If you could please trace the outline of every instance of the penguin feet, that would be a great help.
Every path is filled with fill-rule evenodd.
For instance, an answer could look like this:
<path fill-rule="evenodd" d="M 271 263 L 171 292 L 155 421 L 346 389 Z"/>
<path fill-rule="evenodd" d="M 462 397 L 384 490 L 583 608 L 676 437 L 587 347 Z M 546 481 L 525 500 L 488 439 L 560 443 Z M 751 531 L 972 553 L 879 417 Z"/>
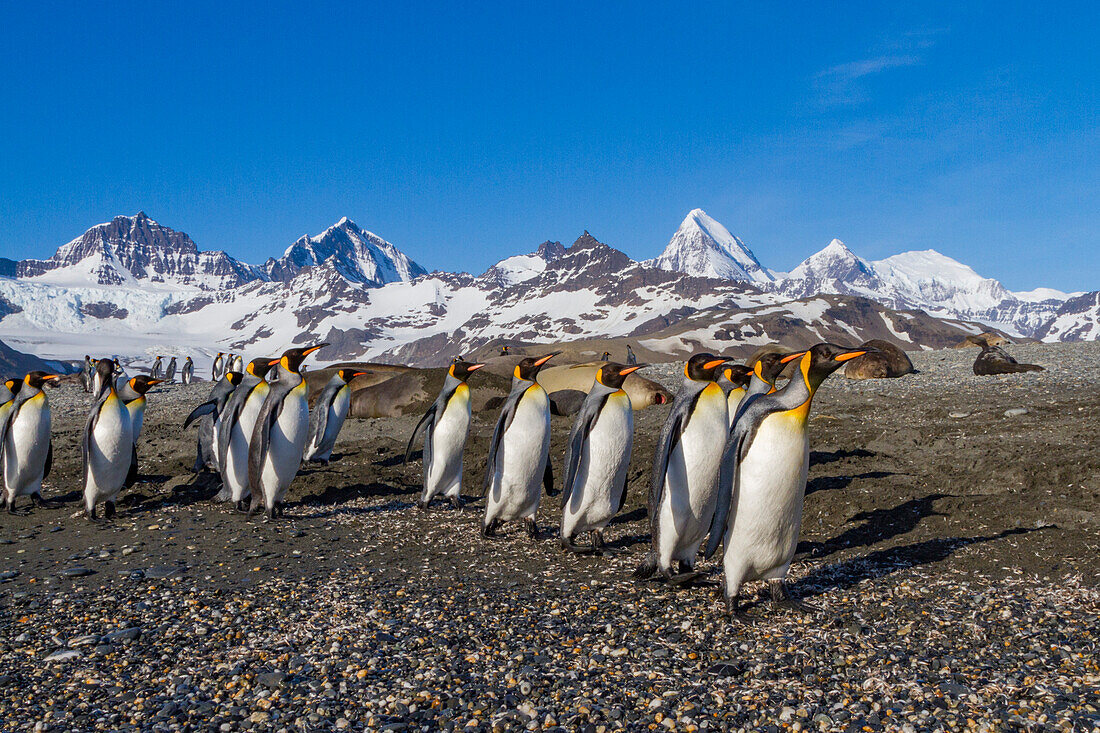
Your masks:
<path fill-rule="evenodd" d="M 30 509 L 15 509 L 15 501 L 12 497 L 6 504 L 6 511 L 9 515 L 18 516 L 26 516 L 30 514 Z"/>
<path fill-rule="evenodd" d="M 587 555 L 594 554 L 598 551 L 592 546 L 584 545 L 578 545 L 574 542 L 573 538 L 562 535 L 561 540 L 561 544 L 564 549 L 579 555 Z"/>
<path fill-rule="evenodd" d="M 788 587 L 784 580 L 780 579 L 772 579 L 768 581 L 772 600 L 777 606 L 805 614 L 812 614 L 824 611 L 820 606 L 806 602 L 791 595 Z"/>
<path fill-rule="evenodd" d="M 60 503 L 43 499 L 40 493 L 31 494 L 32 503 L 36 506 L 45 509 L 53 509 L 58 508 L 62 505 Z"/>
<path fill-rule="evenodd" d="M 416 503 L 417 508 L 423 513 L 429 512 L 430 500 L 419 499 Z"/>
<path fill-rule="evenodd" d="M 453 496 L 448 498 L 452 507 L 452 508 L 458 511 L 462 511 L 464 509 L 464 505 L 462 500 L 460 496 Z"/>
<path fill-rule="evenodd" d="M 104 517 L 106 521 L 113 521 L 116 515 L 116 509 L 114 501 L 108 501 L 104 503 Z"/>
<path fill-rule="evenodd" d="M 248 514 L 250 511 L 250 503 L 248 497 L 243 498 L 236 502 L 234 509 L 236 513 L 244 514 Z"/>
<path fill-rule="evenodd" d="M 482 537 L 489 539 L 499 539 L 503 537 L 498 531 L 503 521 L 494 518 L 482 527 Z"/>
<path fill-rule="evenodd" d="M 98 525 L 102 525 L 104 522 L 104 520 L 97 516 L 95 505 L 90 508 L 85 508 L 85 516 L 87 520 L 93 524 Z"/>
<path fill-rule="evenodd" d="M 529 538 L 536 541 L 542 538 L 537 525 L 533 518 L 529 518 L 524 521 L 526 532 Z"/>
<path fill-rule="evenodd" d="M 611 548 L 606 545 L 602 530 L 592 530 L 592 545 L 595 552 L 604 557 L 613 557 L 619 555 L 625 552 L 625 548 Z"/>
<path fill-rule="evenodd" d="M 731 596 L 725 596 L 725 605 L 727 615 L 736 623 L 743 625 L 750 626 L 754 625 L 755 621 L 747 615 L 743 608 L 741 608 L 738 594 Z"/>
<path fill-rule="evenodd" d="M 274 502 L 273 513 L 275 518 L 282 518 L 285 514 L 285 503 L 281 501 Z"/>

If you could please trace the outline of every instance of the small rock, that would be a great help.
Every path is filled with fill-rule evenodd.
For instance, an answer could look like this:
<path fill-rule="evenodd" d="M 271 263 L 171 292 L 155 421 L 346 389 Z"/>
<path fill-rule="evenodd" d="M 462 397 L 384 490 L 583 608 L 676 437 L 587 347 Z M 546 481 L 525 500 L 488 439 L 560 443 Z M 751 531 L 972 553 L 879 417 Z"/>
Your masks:
<path fill-rule="evenodd" d="M 953 419 L 960 419 L 964 418 L 969 417 L 971 413 L 965 412 L 956 411 L 949 413 L 949 417 Z"/>
<path fill-rule="evenodd" d="M 1004 412 L 1004 416 L 1009 417 L 1015 417 L 1024 415 L 1029 413 L 1029 410 L 1026 408 L 1012 408 Z"/>
<path fill-rule="evenodd" d="M 177 577 L 183 574 L 186 569 L 184 566 L 155 566 L 144 571 L 144 576 L 147 578 L 157 579 Z"/>
<path fill-rule="evenodd" d="M 79 658 L 83 655 L 80 651 L 69 649 L 64 649 L 62 650 L 58 650 L 45 657 L 45 662 L 64 662 Z"/>
<path fill-rule="evenodd" d="M 67 568 L 59 572 L 57 576 L 71 578 L 88 576 L 96 573 L 96 571 L 92 569 L 84 567 L 74 567 L 70 568 Z"/>
<path fill-rule="evenodd" d="M 138 639 L 142 633 L 141 627 L 129 627 L 131 628 L 121 629 L 107 633 L 104 637 L 104 640 L 109 643 L 115 643 L 125 641 L 133 641 Z"/>
<path fill-rule="evenodd" d="M 281 672 L 270 672 L 256 675 L 256 682 L 270 689 L 275 689 L 284 686 L 288 677 L 287 673 Z"/>
<path fill-rule="evenodd" d="M 98 643 L 100 637 L 96 635 L 82 635 L 69 640 L 68 646 L 72 648 L 77 648 L 82 646 L 86 646 Z"/>

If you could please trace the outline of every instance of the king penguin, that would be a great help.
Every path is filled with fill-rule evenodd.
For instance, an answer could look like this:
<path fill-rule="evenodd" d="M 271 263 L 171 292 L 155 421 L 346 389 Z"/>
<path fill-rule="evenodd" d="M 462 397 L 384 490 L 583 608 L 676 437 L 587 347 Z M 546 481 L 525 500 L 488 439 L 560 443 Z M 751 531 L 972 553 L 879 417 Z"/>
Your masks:
<path fill-rule="evenodd" d="M 159 379 L 162 374 L 162 356 L 157 355 L 155 358 L 151 368 L 149 376 Z"/>
<path fill-rule="evenodd" d="M 115 513 L 115 500 L 127 479 L 129 473 L 133 446 L 132 426 L 129 412 L 117 393 L 113 379 L 114 365 L 110 359 L 101 359 L 97 365 L 97 373 L 100 378 L 100 390 L 91 409 L 84 429 L 82 444 L 83 486 L 85 513 L 90 521 L 97 522 L 96 507 L 100 502 L 105 502 L 105 517 L 111 520 Z"/>
<path fill-rule="evenodd" d="M 14 510 L 17 496 L 30 495 L 33 503 L 47 508 L 53 506 L 41 498 L 42 482 L 49 474 L 52 463 L 51 412 L 48 399 L 42 387 L 48 382 L 59 379 L 57 375 L 34 371 L 25 376 L 13 397 L 0 430 L 0 460 L 3 470 L 6 509 L 10 514 L 22 513 Z"/>
<path fill-rule="evenodd" d="M 707 353 L 692 355 L 685 366 L 685 377 L 661 432 L 654 462 L 648 505 L 651 530 L 651 548 L 633 574 L 636 579 L 646 579 L 658 572 L 673 583 L 684 583 L 697 576 L 693 571 L 697 552 L 710 526 L 717 496 L 718 473 L 722 451 L 729 429 L 726 396 L 716 382 L 718 368 L 727 361 Z M 678 563 L 677 574 L 673 575 L 672 564 Z"/>
<path fill-rule="evenodd" d="M 266 357 L 251 360 L 241 380 L 224 406 L 219 412 L 217 420 L 217 446 L 219 471 L 223 487 L 214 499 L 220 501 L 233 501 L 239 511 L 247 511 L 246 500 L 249 496 L 248 462 L 249 448 L 257 417 L 269 390 L 266 376 L 277 359 Z"/>
<path fill-rule="evenodd" d="M 187 356 L 181 370 L 181 380 L 184 385 L 190 385 L 193 379 L 194 366 L 192 358 Z"/>
<path fill-rule="evenodd" d="M 177 366 L 176 357 L 172 356 L 166 368 L 165 375 L 165 380 L 169 382 L 173 382 L 177 371 Z"/>
<path fill-rule="evenodd" d="M 484 490 L 487 496 L 486 510 L 482 527 L 483 536 L 491 538 L 500 536 L 497 531 L 503 522 L 523 518 L 529 535 L 533 538 L 539 537 L 535 517 L 540 499 L 540 482 L 550 492 L 553 486 L 552 473 L 548 460 L 550 441 L 550 416 L 548 395 L 536 380 L 538 372 L 559 351 L 537 358 L 523 358 L 514 369 L 511 390 L 505 401 L 496 425 L 489 449 Z"/>
<path fill-rule="evenodd" d="M 813 396 L 826 377 L 849 360 L 867 353 L 868 349 L 853 350 L 821 342 L 805 352 L 781 357 L 786 362 L 799 359 L 799 370 L 785 387 L 774 393 L 753 398 L 746 403 L 725 448 L 719 486 L 719 497 L 712 521 L 706 552 L 708 558 L 713 555 L 720 541 L 724 544 L 723 569 L 726 602 L 729 610 L 736 615 L 740 588 L 745 581 L 767 579 L 774 601 L 805 611 L 814 609 L 790 597 L 785 584 L 785 578 L 798 541 L 809 462 L 807 419 Z"/>
<path fill-rule="evenodd" d="M 223 375 L 224 361 L 224 357 L 223 352 L 218 352 L 212 364 L 212 381 L 217 381 L 221 379 Z"/>
<path fill-rule="evenodd" d="M 717 382 L 727 396 L 727 408 L 729 424 L 732 429 L 738 406 L 744 397 L 751 380 L 752 371 L 749 367 L 732 363 L 725 363 L 720 370 L 720 375 Z"/>
<path fill-rule="evenodd" d="M 440 393 L 418 423 L 407 444 L 404 460 L 408 461 L 418 436 L 423 435 L 424 445 L 423 451 L 422 492 L 417 505 L 423 510 L 427 510 L 433 497 L 441 494 L 447 497 L 456 510 L 461 508 L 462 459 L 471 416 L 470 394 L 467 380 L 472 373 L 486 365 L 479 363 L 472 363 L 456 358 L 449 367 Z"/>
<path fill-rule="evenodd" d="M 228 368 L 232 371 L 242 372 L 244 367 L 243 359 L 242 355 L 238 354 L 233 354 L 231 359 L 231 363 Z"/>
<path fill-rule="evenodd" d="M 218 455 L 215 440 L 215 425 L 220 413 L 244 376 L 238 372 L 228 372 L 224 378 L 216 381 L 206 400 L 198 406 L 188 415 L 183 424 L 185 430 L 194 420 L 199 420 L 196 459 L 193 469 L 195 473 L 206 471 L 218 472 Z"/>
<path fill-rule="evenodd" d="M 143 426 L 145 409 L 147 405 L 146 394 L 151 387 L 163 382 L 163 379 L 149 377 L 145 375 L 138 375 L 128 381 L 123 389 L 119 390 L 119 396 L 125 404 L 131 420 L 132 446 L 130 469 L 125 485 L 126 489 L 136 482 L 138 475 L 138 467 L 137 446 Z"/>
<path fill-rule="evenodd" d="M 251 500 L 250 514 L 257 513 L 262 505 L 265 512 L 265 519 L 270 520 L 282 514 L 285 494 L 301 465 L 309 424 L 308 387 L 299 370 L 306 356 L 329 344 L 322 343 L 310 347 L 289 349 L 277 362 L 278 372 L 263 403 L 250 441 L 248 471 Z"/>
<path fill-rule="evenodd" d="M 627 474 L 633 445 L 633 411 L 630 399 L 622 387 L 629 374 L 640 369 L 643 365 L 628 366 L 612 362 L 604 365 L 597 370 L 593 384 L 574 421 L 567 444 L 562 499 L 561 544 L 572 552 L 604 552 L 603 530 L 625 503 Z M 573 538 L 587 531 L 592 537 L 589 547 L 578 546 Z"/>
<path fill-rule="evenodd" d="M 92 393 L 93 385 L 93 375 L 95 370 L 95 366 L 91 355 L 85 355 L 82 369 L 80 375 L 81 384 L 85 393 Z"/>
<path fill-rule="evenodd" d="M 354 377 L 361 376 L 366 373 L 348 369 L 337 369 L 315 401 L 310 413 L 309 430 L 303 458 L 307 461 L 328 464 L 337 438 L 349 411 L 351 391 L 349 383 Z"/>

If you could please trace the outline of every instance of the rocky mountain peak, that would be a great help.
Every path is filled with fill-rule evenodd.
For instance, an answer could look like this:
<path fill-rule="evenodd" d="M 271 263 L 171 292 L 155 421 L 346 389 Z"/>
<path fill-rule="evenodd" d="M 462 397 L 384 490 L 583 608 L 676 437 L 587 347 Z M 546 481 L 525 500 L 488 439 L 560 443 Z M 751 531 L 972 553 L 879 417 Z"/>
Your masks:
<path fill-rule="evenodd" d="M 770 283 L 775 279 L 742 240 L 733 235 L 720 223 L 709 216 L 701 209 L 693 209 L 687 215 L 663 252 L 653 263 L 659 268 L 698 276 L 747 281 L 761 283 Z"/>

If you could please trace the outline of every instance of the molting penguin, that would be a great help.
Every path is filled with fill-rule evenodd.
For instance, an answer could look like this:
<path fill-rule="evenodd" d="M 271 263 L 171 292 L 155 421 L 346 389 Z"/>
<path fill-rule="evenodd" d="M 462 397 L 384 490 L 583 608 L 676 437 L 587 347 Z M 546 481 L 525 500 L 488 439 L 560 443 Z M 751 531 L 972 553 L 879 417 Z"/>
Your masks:
<path fill-rule="evenodd" d="M 194 409 L 187 417 L 182 425 L 186 429 L 194 420 L 199 420 L 196 459 L 193 470 L 196 474 L 205 470 L 218 472 L 218 453 L 215 441 L 215 426 L 220 413 L 244 376 L 238 372 L 228 372 L 224 378 L 216 381 L 208 396 L 207 400 Z"/>
<path fill-rule="evenodd" d="M 651 531 L 651 548 L 633 574 L 636 579 L 648 578 L 659 572 L 667 579 L 677 583 L 687 582 L 697 576 L 693 571 L 697 551 L 710 526 L 716 500 L 719 464 L 729 430 L 726 396 L 716 382 L 718 368 L 727 361 L 706 353 L 693 355 L 685 366 L 685 378 L 662 430 L 655 457 L 648 503 Z M 671 564 L 676 561 L 678 573 L 673 575 Z"/>
<path fill-rule="evenodd" d="M 181 380 L 184 385 L 188 385 L 191 384 L 193 380 L 194 366 L 192 358 L 187 356 L 181 370 Z"/>
<path fill-rule="evenodd" d="M 212 364 L 212 381 L 217 381 L 222 378 L 225 364 L 223 352 L 218 352 Z"/>
<path fill-rule="evenodd" d="M 96 507 L 100 502 L 105 502 L 105 517 L 112 520 L 115 512 L 115 499 L 126 481 L 129 473 L 133 447 L 132 425 L 129 412 L 117 392 L 112 377 L 114 366 L 110 360 L 102 359 L 97 363 L 97 374 L 100 378 L 100 390 L 91 409 L 84 429 L 82 444 L 83 486 L 85 513 L 90 521 L 97 522 Z"/>
<path fill-rule="evenodd" d="M 309 354 L 327 345 L 322 343 L 308 348 L 296 348 L 286 351 L 277 362 L 279 369 L 260 410 L 250 443 L 248 472 L 251 497 L 250 514 L 254 514 L 263 506 L 267 520 L 282 514 L 282 506 L 286 491 L 300 467 L 309 427 L 309 413 L 306 382 L 299 372 L 302 362 Z"/>
<path fill-rule="evenodd" d="M 537 539 L 538 533 L 535 517 L 541 496 L 540 483 L 546 486 L 548 492 L 552 490 L 552 472 L 548 459 L 550 440 L 550 414 L 547 393 L 536 381 L 537 372 L 559 351 L 537 358 L 523 358 L 513 371 L 512 389 L 505 401 L 490 444 L 484 489 L 488 499 L 481 533 L 486 537 L 497 537 L 500 525 L 506 521 L 523 518 L 530 536 Z"/>
<path fill-rule="evenodd" d="M 466 381 L 471 374 L 485 365 L 480 363 L 470 363 L 456 358 L 449 367 L 440 393 L 416 426 L 406 448 L 404 460 L 408 461 L 417 437 L 423 434 L 423 488 L 418 504 L 421 509 L 427 509 L 433 497 L 441 494 L 449 498 L 456 510 L 461 508 L 462 459 L 471 415 L 470 393 Z"/>
<path fill-rule="evenodd" d="M 153 378 L 159 379 L 162 374 L 162 356 L 156 356 L 151 368 L 149 376 Z"/>
<path fill-rule="evenodd" d="M 127 382 L 125 388 L 119 391 L 119 395 L 125 404 L 131 419 L 133 448 L 132 452 L 130 469 L 125 486 L 127 488 L 137 481 L 138 473 L 137 444 L 143 427 L 144 413 L 147 403 L 146 394 L 151 387 L 163 382 L 164 380 L 149 377 L 145 375 L 138 375 Z"/>
<path fill-rule="evenodd" d="M 95 369 L 95 365 L 93 360 L 90 355 L 85 355 L 82 369 L 80 373 L 80 380 L 84 393 L 90 393 L 93 389 L 93 376 Z"/>
<path fill-rule="evenodd" d="M 633 441 L 633 411 L 630 398 L 622 388 L 628 374 L 640 369 L 642 365 L 627 366 L 610 362 L 598 370 L 593 385 L 574 421 L 567 444 L 562 500 L 561 543 L 566 549 L 576 552 L 604 552 L 603 529 L 621 509 L 626 499 L 626 482 Z M 591 532 L 591 544 L 586 548 L 575 544 L 574 537 L 585 532 Z"/>
<path fill-rule="evenodd" d="M 235 502 L 239 511 L 248 511 L 245 501 L 250 494 L 248 473 L 249 449 L 257 417 L 269 391 L 269 385 L 264 379 L 278 359 L 267 357 L 252 360 L 247 367 L 243 377 L 222 409 L 217 412 L 216 429 L 219 472 L 222 480 L 222 488 L 214 500 Z"/>
<path fill-rule="evenodd" d="M 309 431 L 304 456 L 306 461 L 328 464 L 336 440 L 349 411 L 351 390 L 349 383 L 353 378 L 367 373 L 351 369 L 338 369 L 333 375 L 318 396 L 310 413 Z"/>
<path fill-rule="evenodd" d="M 745 404 L 727 444 L 723 458 L 718 501 L 711 525 L 706 555 L 709 559 L 721 540 L 724 544 L 723 564 L 727 607 L 736 614 L 739 590 L 744 582 L 759 579 L 768 580 L 774 601 L 805 610 L 809 608 L 790 597 L 783 583 L 798 541 L 809 461 L 807 418 L 814 394 L 826 377 L 849 360 L 868 352 L 820 343 L 801 355 L 793 354 L 783 358 L 788 362 L 798 359 L 799 369 L 787 385 L 775 393 L 759 396 Z"/>
<path fill-rule="evenodd" d="M 15 501 L 18 496 L 30 495 L 33 503 L 40 506 L 52 507 L 41 498 L 42 482 L 49 474 L 52 463 L 51 412 L 47 396 L 42 389 L 47 382 L 58 379 L 57 375 L 34 371 L 27 374 L 19 386 L 11 385 L 16 391 L 5 411 L 6 415 L 0 427 L 0 459 L 5 487 L 5 502 L 8 513 L 16 514 Z"/>
<path fill-rule="evenodd" d="M 169 382 L 173 382 L 177 371 L 177 366 L 176 357 L 172 356 L 166 368 L 165 375 L 165 380 Z"/>
<path fill-rule="evenodd" d="M 739 404 L 745 396 L 753 373 L 749 367 L 733 363 L 726 363 L 720 370 L 717 382 L 727 397 L 727 408 L 729 423 L 732 428 Z"/>

